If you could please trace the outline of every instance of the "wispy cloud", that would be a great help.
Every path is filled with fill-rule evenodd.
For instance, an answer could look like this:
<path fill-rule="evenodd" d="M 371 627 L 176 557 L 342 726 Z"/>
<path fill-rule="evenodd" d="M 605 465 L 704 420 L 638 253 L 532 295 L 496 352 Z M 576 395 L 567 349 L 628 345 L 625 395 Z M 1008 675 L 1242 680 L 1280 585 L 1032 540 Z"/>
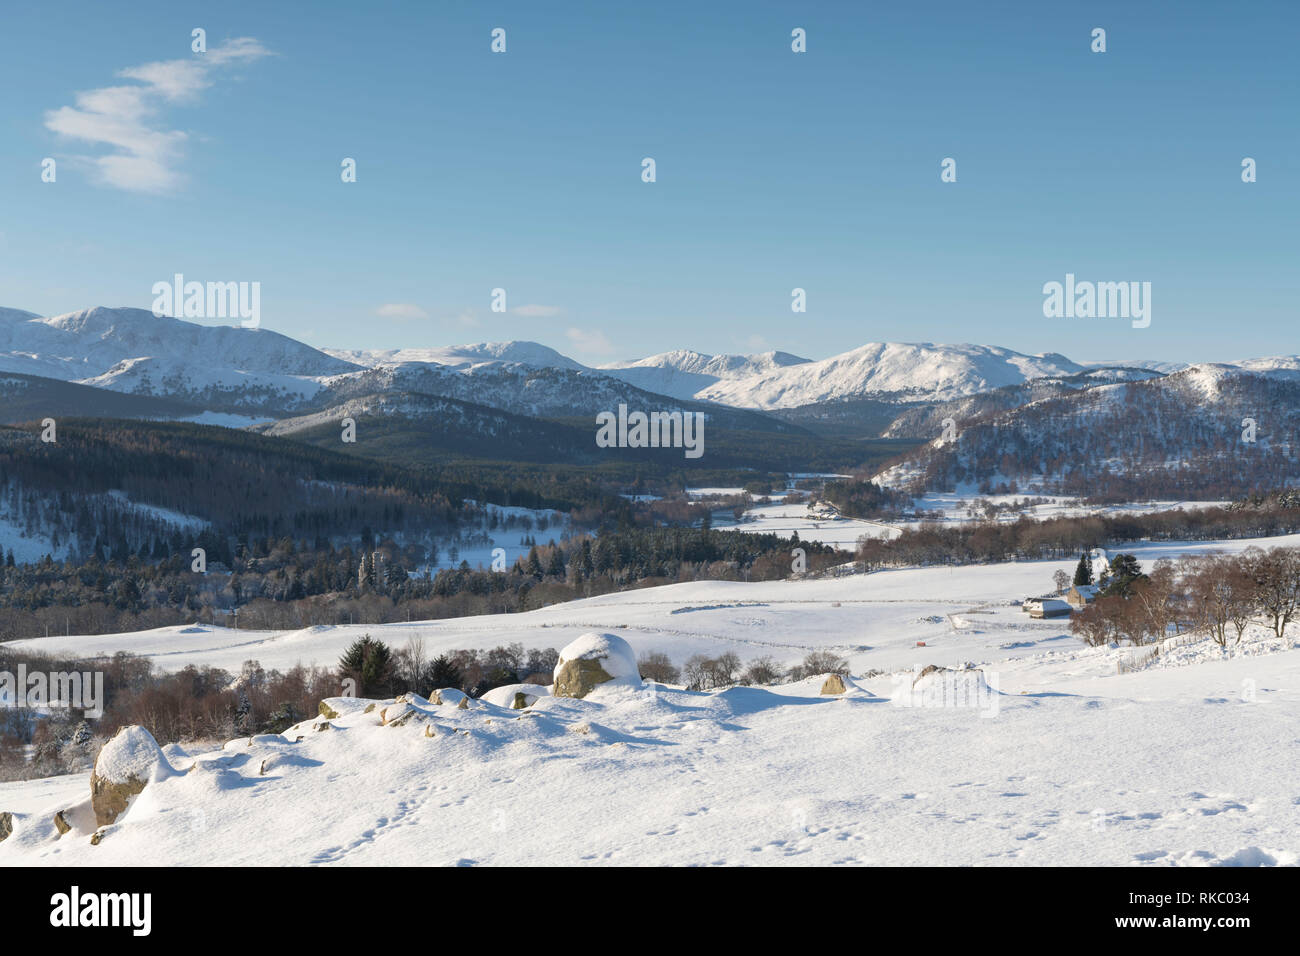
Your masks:
<path fill-rule="evenodd" d="M 219 72 L 239 63 L 267 56 L 270 52 L 254 38 L 238 38 L 191 58 L 148 63 L 118 71 L 121 78 L 138 81 L 138 85 L 116 85 L 76 93 L 73 104 L 46 112 L 45 128 L 66 137 L 109 150 L 101 154 L 75 157 L 90 166 L 101 183 L 125 190 L 156 193 L 173 191 L 185 181 L 178 168 L 188 136 L 185 132 L 166 128 L 160 116 L 163 106 L 194 103 L 203 90 L 213 85 Z"/>
<path fill-rule="evenodd" d="M 557 306 L 538 304 L 525 304 L 525 305 L 513 308 L 510 312 L 522 317 L 534 317 L 545 318 L 554 317 L 562 314 L 563 310 Z"/>
<path fill-rule="evenodd" d="M 588 330 L 572 327 L 566 330 L 566 336 L 573 348 L 590 355 L 608 355 L 614 353 L 614 347 L 605 334 L 599 330 Z"/>
<path fill-rule="evenodd" d="M 420 320 L 429 318 L 428 313 L 420 306 L 410 303 L 386 303 L 375 309 L 375 315 L 379 317 L 403 320 Z"/>

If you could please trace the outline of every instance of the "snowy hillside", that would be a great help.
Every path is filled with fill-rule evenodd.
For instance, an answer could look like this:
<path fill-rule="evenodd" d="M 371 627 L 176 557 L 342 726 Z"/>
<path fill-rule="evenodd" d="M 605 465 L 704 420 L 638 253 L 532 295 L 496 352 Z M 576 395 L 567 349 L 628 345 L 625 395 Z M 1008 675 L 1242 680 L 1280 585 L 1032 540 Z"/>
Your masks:
<path fill-rule="evenodd" d="M 25 318 L 10 311 L 0 316 L 0 370 L 45 376 L 129 393 L 169 397 L 216 407 L 265 405 L 280 400 L 299 401 L 319 390 L 312 378 L 355 370 L 353 366 L 280 334 L 264 329 L 247 329 L 234 326 L 206 326 L 155 315 L 143 309 L 97 307 L 50 318 Z"/>
<path fill-rule="evenodd" d="M 1068 392 L 1003 411 L 977 412 L 968 419 L 957 416 L 957 440 L 926 444 L 877 476 L 885 484 L 937 490 L 1017 481 L 1023 491 L 1034 489 L 1116 499 L 1149 497 L 1224 498 L 1295 484 L 1300 454 L 1294 439 L 1300 424 L 1300 370 L 1251 371 L 1228 365 L 1202 364 L 1159 378 Z"/>
<path fill-rule="evenodd" d="M 1203 639 L 1131 673 L 1117 673 L 1131 649 L 1084 646 L 1057 621 L 1030 619 L 1007 601 L 1040 592 L 1062 562 L 1028 562 L 1000 566 L 905 570 L 814 581 L 679 585 L 607 596 L 518 615 L 363 628 L 395 646 L 418 631 L 433 650 L 516 641 L 560 647 L 594 630 L 622 635 L 638 653 L 658 648 L 674 656 L 728 649 L 795 659 L 814 646 L 847 653 L 854 673 L 845 693 L 824 694 L 821 676 L 791 684 L 700 692 L 626 679 L 578 699 L 553 697 L 524 686 L 526 710 L 512 709 L 504 692 L 476 702 L 446 691 L 440 701 L 329 699 L 326 712 L 281 734 L 237 739 L 213 750 L 167 747 L 144 790 L 95 841 L 88 774 L 0 785 L 0 811 L 12 814 L 15 832 L 0 845 L 0 865 L 267 864 L 800 864 L 1250 866 L 1297 863 L 1294 724 L 1300 709 L 1300 645 L 1255 627 L 1240 647 L 1224 650 Z M 199 629 L 27 642 L 57 651 L 154 653 L 169 670 L 191 663 L 234 667 L 253 657 L 268 667 L 332 660 L 363 627 L 283 633 Z M 1242 541 L 1145 547 L 1140 559 L 1252 544 Z M 978 689 L 973 698 L 951 698 L 937 681 L 967 680 Z M 56 812 L 70 829 L 57 835 Z M 950 668 L 921 676 L 927 664 Z"/>

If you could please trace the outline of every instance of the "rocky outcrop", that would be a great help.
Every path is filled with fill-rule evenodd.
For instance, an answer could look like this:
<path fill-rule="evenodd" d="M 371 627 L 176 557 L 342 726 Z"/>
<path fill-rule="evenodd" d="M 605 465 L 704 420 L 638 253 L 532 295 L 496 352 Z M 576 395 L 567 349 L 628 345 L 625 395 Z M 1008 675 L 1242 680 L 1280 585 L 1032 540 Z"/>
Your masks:
<path fill-rule="evenodd" d="M 11 812 L 0 812 L 0 842 L 2 842 L 10 836 L 13 832 L 13 817 Z"/>

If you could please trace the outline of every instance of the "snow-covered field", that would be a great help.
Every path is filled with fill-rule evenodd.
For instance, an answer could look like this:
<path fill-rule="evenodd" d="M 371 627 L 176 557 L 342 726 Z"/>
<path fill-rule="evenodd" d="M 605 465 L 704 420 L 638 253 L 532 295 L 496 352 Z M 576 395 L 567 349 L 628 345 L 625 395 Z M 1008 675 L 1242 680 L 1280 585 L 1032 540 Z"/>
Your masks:
<path fill-rule="evenodd" d="M 1134 515 L 1180 509 L 1192 510 L 1227 504 L 1221 501 L 1184 501 L 1162 500 L 1103 506 L 1090 505 L 1072 496 L 1023 494 L 981 495 L 972 487 L 954 492 L 931 492 L 914 500 L 912 511 L 920 517 L 916 519 L 877 521 L 844 517 L 824 518 L 810 516 L 806 503 L 786 504 L 778 501 L 786 493 L 807 494 L 790 489 L 770 497 L 774 503 L 754 505 L 746 511 L 744 520 L 738 522 L 723 509 L 714 513 L 714 528 L 735 529 L 747 533 L 773 533 L 788 537 L 796 531 L 802 540 L 834 546 L 852 552 L 861 538 L 894 538 L 905 529 L 918 529 L 926 521 L 941 521 L 947 525 L 989 520 L 987 516 L 974 507 L 978 501 L 998 506 L 997 521 L 1013 522 L 1023 517 L 1037 520 L 1090 515 Z M 694 498 L 740 496 L 745 490 L 739 487 L 687 488 L 688 495 Z M 828 475 L 809 475 L 797 477 L 836 477 Z M 1041 501 L 1035 504 L 1028 504 L 1030 498 Z"/>
<path fill-rule="evenodd" d="M 568 516 L 555 510 L 485 504 L 485 508 L 499 520 L 499 527 L 491 529 L 486 521 L 474 525 L 466 523 L 458 539 L 438 539 L 438 559 L 421 566 L 417 571 L 427 566 L 430 572 L 459 567 L 462 562 L 468 562 L 471 568 L 490 569 L 493 565 L 495 549 L 500 548 L 504 553 L 505 568 L 512 567 L 518 559 L 526 558 L 531 546 L 520 543 L 525 536 L 530 536 L 540 544 L 561 539 L 568 526 Z M 544 521 L 546 528 L 538 528 Z M 453 560 L 452 550 L 454 546 L 456 550 Z"/>
<path fill-rule="evenodd" d="M 1060 620 L 1032 621 L 1008 602 L 1047 590 L 1053 571 L 1073 562 L 1030 562 L 958 569 L 911 569 L 796 582 L 685 584 L 605 596 L 512 616 L 273 633 L 202 628 L 24 642 L 61 653 L 148 653 L 169 670 L 191 662 L 233 668 L 253 657 L 267 667 L 333 663 L 347 642 L 367 631 L 397 646 L 419 632 L 429 652 L 510 642 L 560 648 L 590 630 L 619 634 L 639 653 L 662 649 L 679 664 L 690 654 L 734 651 L 744 660 L 767 654 L 788 665 L 815 647 L 847 655 L 859 689 L 841 698 L 819 695 L 821 681 L 700 694 L 655 685 L 598 692 L 584 700 L 541 698 L 527 716 L 480 701 L 467 710 L 433 706 L 417 726 L 380 726 L 375 713 L 343 715 L 331 730 L 236 742 L 201 758 L 199 769 L 152 784 L 96 847 L 78 830 L 54 840 L 52 814 L 89 794 L 87 775 L 0 786 L 0 810 L 21 813 L 15 835 L 0 845 L 0 863 L 159 864 L 405 863 L 409 864 L 758 863 L 1241 865 L 1293 864 L 1300 858 L 1300 631 L 1279 642 L 1263 627 L 1226 653 L 1207 640 L 1181 648 L 1136 673 L 1116 673 L 1132 648 L 1085 648 Z M 996 694 L 973 706 L 900 707 L 917 667 L 978 665 Z M 1133 547 L 1142 562 L 1182 552 L 1300 544 L 1300 538 Z"/>
<path fill-rule="evenodd" d="M 774 533 L 786 538 L 797 532 L 801 540 L 831 545 L 851 552 L 855 550 L 858 540 L 863 537 L 896 537 L 901 531 L 899 526 L 859 519 L 840 517 L 832 519 L 810 517 L 805 503 L 758 505 L 745 512 L 745 520 L 738 522 L 729 517 L 718 516 L 713 520 L 716 529 L 734 529 L 749 533 Z"/>
<path fill-rule="evenodd" d="M 1227 501 L 1190 501 L 1158 500 L 1110 505 L 1089 505 L 1077 497 L 1057 495 L 1041 495 L 1031 492 L 997 495 L 981 495 L 972 487 L 956 492 L 929 492 L 914 501 L 914 511 L 935 518 L 940 511 L 946 521 L 986 521 L 983 515 L 970 513 L 978 500 L 1006 509 L 997 514 L 1000 521 L 1014 521 L 1024 517 L 1040 520 L 1091 515 L 1136 515 L 1181 509 L 1194 510 L 1227 505 Z M 1030 499 L 1042 499 L 1041 503 L 1020 505 Z M 900 526 L 916 527 L 918 522 L 902 522 Z"/>

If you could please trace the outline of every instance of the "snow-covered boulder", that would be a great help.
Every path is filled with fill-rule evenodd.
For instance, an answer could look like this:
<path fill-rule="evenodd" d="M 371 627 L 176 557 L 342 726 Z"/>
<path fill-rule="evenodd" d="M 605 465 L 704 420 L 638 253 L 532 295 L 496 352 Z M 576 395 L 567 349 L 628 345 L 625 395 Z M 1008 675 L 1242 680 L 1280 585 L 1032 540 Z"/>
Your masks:
<path fill-rule="evenodd" d="M 91 777 L 91 802 L 98 826 L 112 825 L 126 809 L 131 798 L 143 791 L 147 784 L 175 773 L 152 735 L 144 727 L 133 725 L 123 728 L 105 744 L 96 758 Z"/>
<path fill-rule="evenodd" d="M 583 698 L 598 685 L 613 683 L 620 685 L 640 687 L 642 683 L 634 652 L 626 641 L 616 635 L 591 632 L 578 637 L 561 651 L 554 673 L 553 696 Z"/>
<path fill-rule="evenodd" d="M 488 691 L 481 695 L 481 699 L 487 702 L 498 706 L 516 709 L 522 709 L 532 706 L 538 698 L 550 695 L 552 689 L 543 685 L 522 683 L 501 686 Z"/>
<path fill-rule="evenodd" d="M 904 688 L 895 702 L 916 706 L 977 706 L 996 697 L 997 691 L 989 686 L 982 669 L 973 667 L 949 668 L 936 665 L 927 665 L 914 677 L 910 686 Z"/>
<path fill-rule="evenodd" d="M 467 696 L 463 691 L 453 688 L 443 688 L 432 691 L 429 698 L 431 704 L 439 706 L 447 705 L 454 706 L 458 706 L 466 701 Z"/>
<path fill-rule="evenodd" d="M 369 702 L 360 698 L 350 697 L 332 697 L 321 700 L 318 705 L 318 715 L 327 719 L 333 720 L 363 710 Z"/>
<path fill-rule="evenodd" d="M 844 694 L 847 689 L 843 677 L 837 673 L 831 673 L 825 680 L 820 691 L 820 695 L 837 695 Z"/>

